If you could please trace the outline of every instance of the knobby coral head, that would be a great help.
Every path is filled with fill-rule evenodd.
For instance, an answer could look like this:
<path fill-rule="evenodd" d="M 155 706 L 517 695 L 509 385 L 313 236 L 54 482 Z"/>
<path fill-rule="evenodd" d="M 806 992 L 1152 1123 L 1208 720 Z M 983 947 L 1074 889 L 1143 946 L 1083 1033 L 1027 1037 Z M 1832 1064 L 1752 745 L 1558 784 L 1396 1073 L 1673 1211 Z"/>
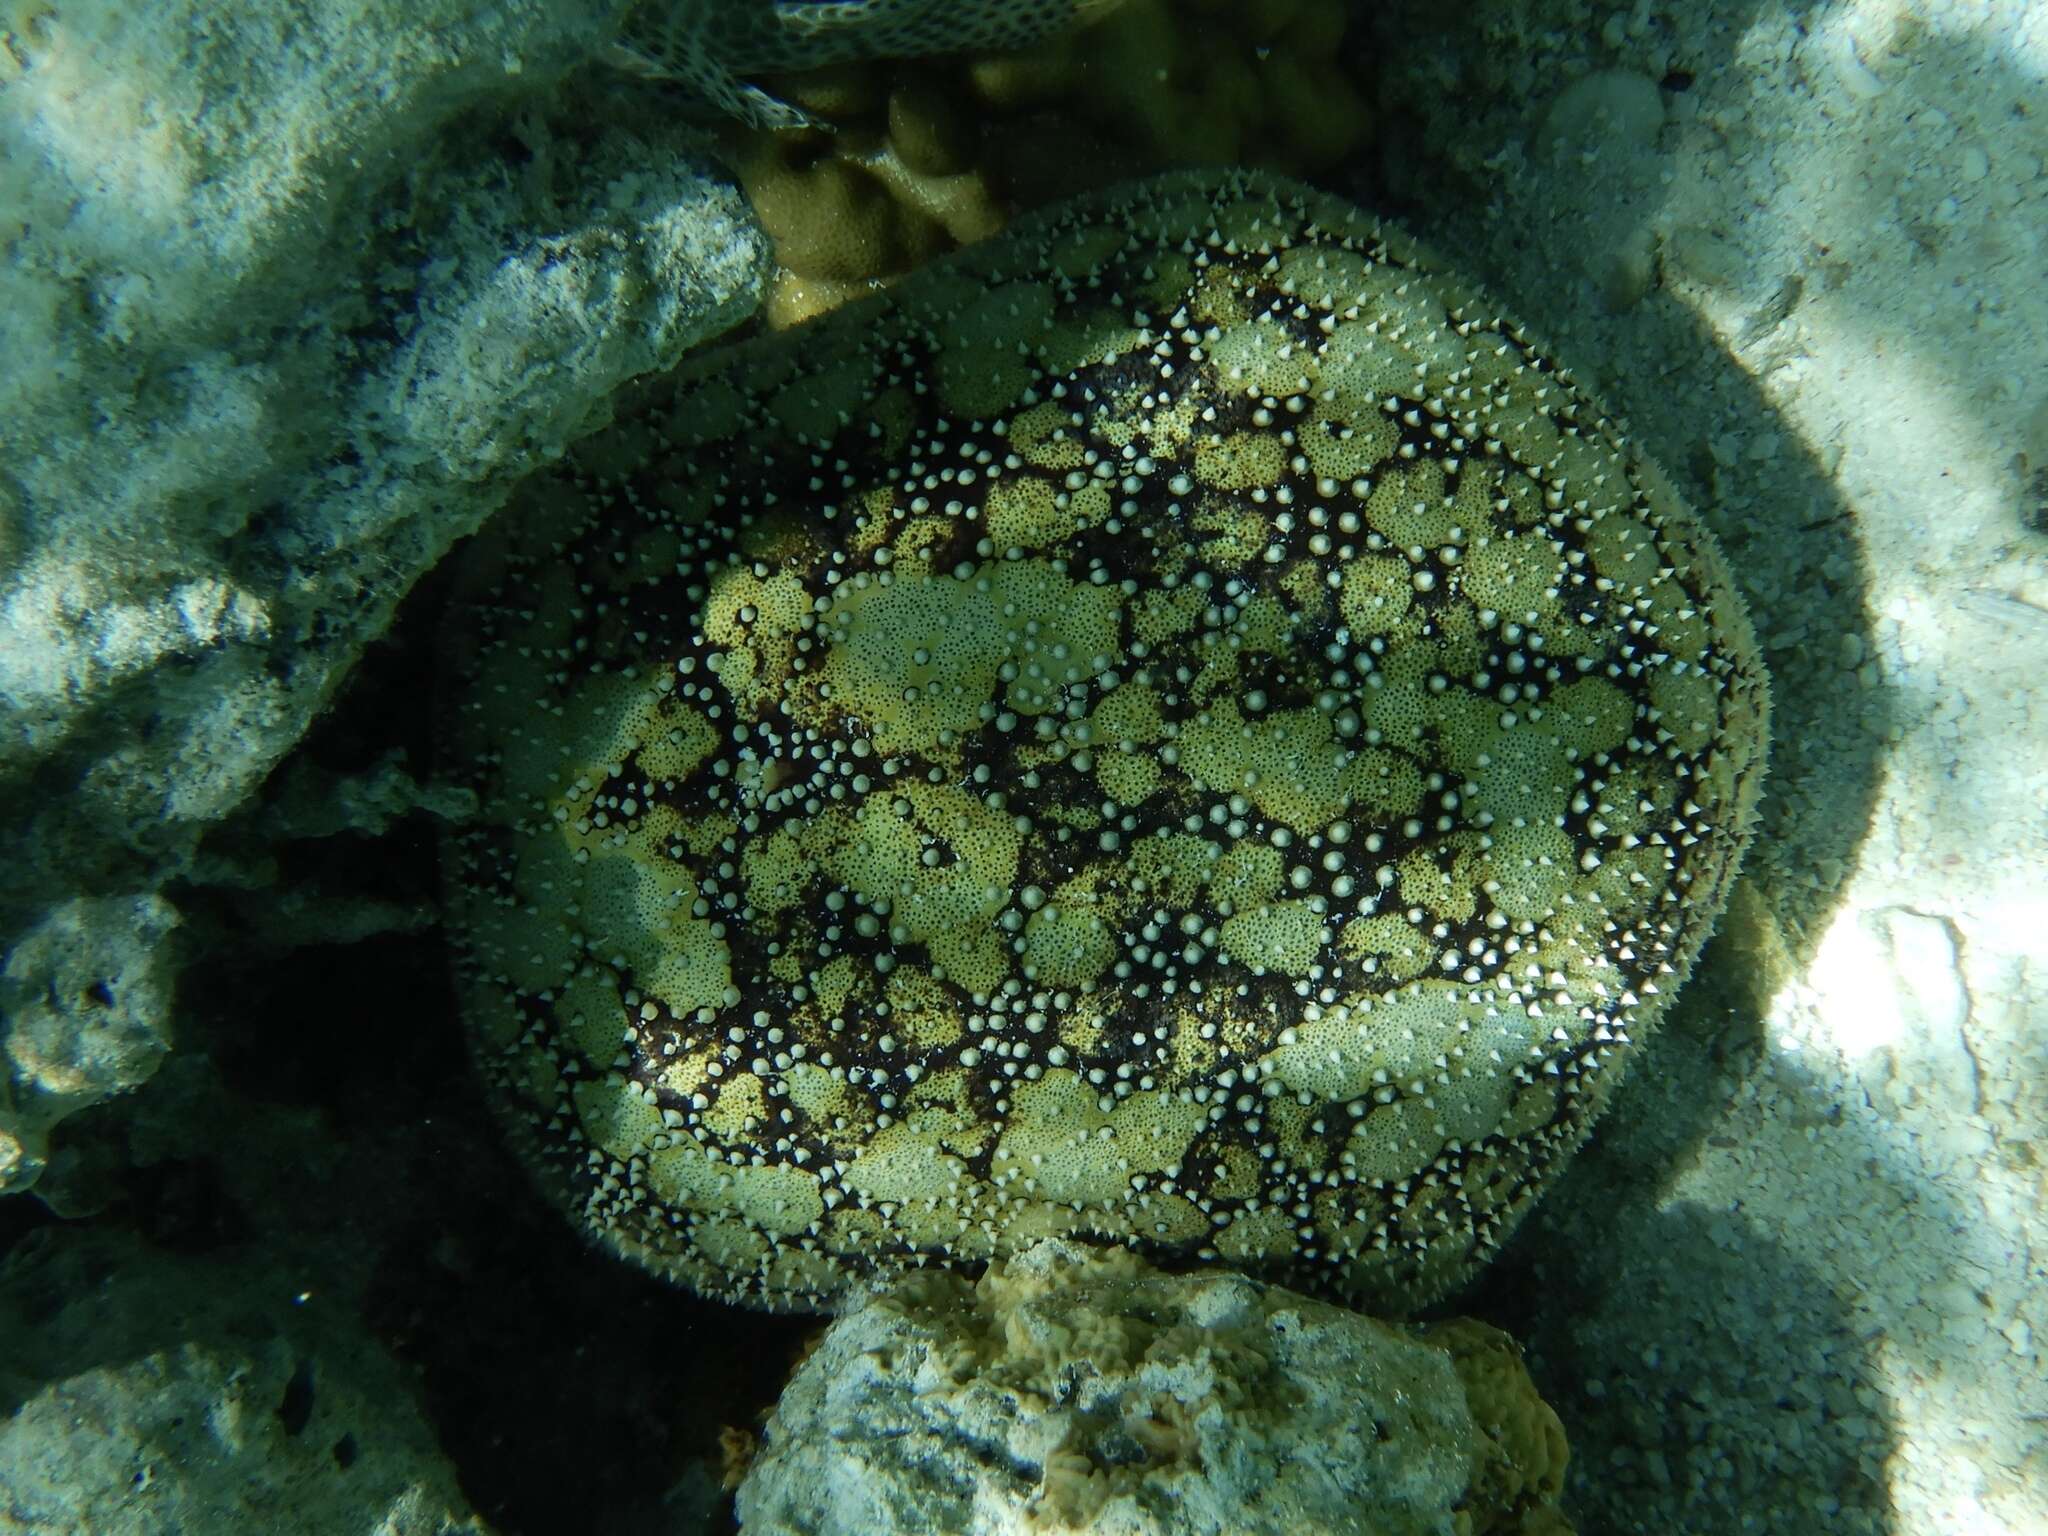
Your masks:
<path fill-rule="evenodd" d="M 1351 1298 L 1398 1310 L 1456 1284 L 1507 1236 L 1607 1099 L 1628 1046 L 1669 1004 L 1726 899 L 1762 773 L 1767 691 L 1748 621 L 1705 532 L 1590 400 L 1491 302 L 1397 232 L 1294 182 L 1209 171 L 1155 179 L 1063 206 L 817 325 L 693 361 L 516 502 L 480 541 L 449 623 L 451 752 L 485 809 L 447 848 L 447 901 L 474 1043 L 519 1144 L 555 1195 L 611 1247 L 706 1293 L 776 1308 L 828 1307 L 864 1276 L 927 1263 L 974 1264 L 1058 1234 L 1314 1280 Z"/>

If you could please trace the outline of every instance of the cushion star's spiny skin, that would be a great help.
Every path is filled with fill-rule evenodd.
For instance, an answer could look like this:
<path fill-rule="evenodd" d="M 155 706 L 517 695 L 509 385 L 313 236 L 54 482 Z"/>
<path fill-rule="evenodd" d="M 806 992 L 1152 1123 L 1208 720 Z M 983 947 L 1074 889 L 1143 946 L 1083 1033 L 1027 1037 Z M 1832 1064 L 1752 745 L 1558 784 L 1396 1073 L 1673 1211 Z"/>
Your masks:
<path fill-rule="evenodd" d="M 448 909 L 474 1041 L 520 1143 L 556 1194 L 611 1247 L 705 1293 L 775 1308 L 830 1307 L 862 1278 L 912 1264 L 974 1264 L 1056 1233 L 1305 1278 L 1386 1309 L 1439 1295 L 1495 1249 L 1587 1130 L 1633 1038 L 1665 1008 L 1725 902 L 1763 769 L 1767 691 L 1747 619 L 1706 534 L 1589 400 L 1491 303 L 1394 230 L 1301 185 L 1245 173 L 1185 173 L 1068 204 L 818 324 L 691 363 L 515 501 L 480 542 L 448 624 L 450 750 L 484 807 L 449 849 Z"/>

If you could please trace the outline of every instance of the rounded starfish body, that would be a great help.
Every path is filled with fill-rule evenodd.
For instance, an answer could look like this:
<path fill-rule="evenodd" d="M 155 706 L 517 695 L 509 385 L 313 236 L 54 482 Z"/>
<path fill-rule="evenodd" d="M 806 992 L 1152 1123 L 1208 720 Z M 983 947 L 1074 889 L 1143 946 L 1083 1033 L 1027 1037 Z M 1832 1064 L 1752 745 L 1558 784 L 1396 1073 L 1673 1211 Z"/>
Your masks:
<path fill-rule="evenodd" d="M 773 1307 L 829 1306 L 863 1276 L 927 1262 L 975 1263 L 1061 1233 L 1197 1260 L 1318 1275 L 1344 1295 L 1398 1308 L 1443 1291 L 1503 1239 L 1604 1103 L 1629 1040 L 1660 1013 L 1710 930 L 1738 861 L 1763 764 L 1766 691 L 1747 620 L 1706 534 L 1594 406 L 1498 309 L 1393 230 L 1300 185 L 1241 172 L 1169 176 L 1068 205 L 810 328 L 694 361 L 507 510 L 482 540 L 451 618 L 451 750 L 482 793 L 483 817 L 450 847 L 449 909 L 475 1041 L 523 1144 L 561 1198 L 613 1247 L 704 1292 Z"/>

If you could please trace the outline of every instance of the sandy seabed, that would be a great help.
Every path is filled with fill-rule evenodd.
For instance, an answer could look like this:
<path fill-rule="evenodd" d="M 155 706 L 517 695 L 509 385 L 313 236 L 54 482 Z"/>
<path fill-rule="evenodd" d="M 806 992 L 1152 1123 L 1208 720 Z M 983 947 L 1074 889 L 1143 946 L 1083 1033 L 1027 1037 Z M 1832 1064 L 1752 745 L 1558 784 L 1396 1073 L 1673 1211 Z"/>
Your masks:
<path fill-rule="evenodd" d="M 1551 1194 L 1484 1293 L 1530 1340 L 1540 1386 L 1565 1415 L 1575 1453 L 1574 1495 L 1585 1530 L 1982 1532 L 2048 1530 L 2048 1378 L 2042 1371 L 2048 1037 L 2042 933 L 2048 910 L 2048 114 L 2048 7 L 1862 0 L 1810 6 L 1710 0 L 1658 6 L 1486 5 L 1444 22 L 1391 13 L 1380 34 L 1393 122 L 1413 136 L 1385 157 L 1393 194 L 1422 232 L 1479 267 L 1671 469 L 1721 537 L 1763 637 L 1777 692 L 1771 784 L 1742 893 L 1697 981 L 1571 1175 Z"/>

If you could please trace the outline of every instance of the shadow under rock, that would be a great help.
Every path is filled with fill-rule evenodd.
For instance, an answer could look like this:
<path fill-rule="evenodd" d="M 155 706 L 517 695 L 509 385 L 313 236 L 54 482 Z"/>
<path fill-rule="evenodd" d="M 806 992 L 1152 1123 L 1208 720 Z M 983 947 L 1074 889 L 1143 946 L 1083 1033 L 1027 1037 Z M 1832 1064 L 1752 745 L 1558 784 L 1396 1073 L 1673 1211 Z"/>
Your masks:
<path fill-rule="evenodd" d="M 23 1196 L 0 1198 L 0 1263 L 33 1233 L 56 1222 L 59 1218 L 40 1201 Z"/>
<path fill-rule="evenodd" d="M 444 1150 L 433 1166 L 436 1194 L 407 1215 L 384 1252 L 371 1288 L 368 1322 L 399 1358 L 416 1370 L 429 1416 L 471 1499 L 504 1536 L 547 1536 L 572 1529 L 650 1536 L 723 1528 L 730 1502 L 688 1524 L 671 1504 L 678 1488 L 713 1486 L 722 1435 L 753 1431 L 775 1400 L 817 1319 L 769 1316 L 708 1303 L 590 1249 L 553 1210 L 541 1205 L 487 1124 Z"/>
<path fill-rule="evenodd" d="M 707 1303 L 595 1251 L 531 1187 L 494 1121 L 460 1035 L 438 934 L 295 952 L 270 997 L 235 988 L 240 1005 L 261 1017 L 293 1000 L 291 1050 L 267 1048 L 231 1023 L 208 1040 L 229 1080 L 247 1097 L 314 1108 L 327 1135 L 324 1160 L 295 1198 L 245 1200 L 266 1244 L 324 1253 L 331 1268 L 359 1273 L 364 1323 L 414 1378 L 426 1415 L 468 1498 L 502 1536 L 545 1536 L 583 1528 L 630 1536 L 718 1530 L 716 1507 L 685 1523 L 670 1496 L 680 1484 L 713 1489 L 723 1430 L 750 1430 L 775 1400 L 813 1319 L 764 1316 Z"/>

